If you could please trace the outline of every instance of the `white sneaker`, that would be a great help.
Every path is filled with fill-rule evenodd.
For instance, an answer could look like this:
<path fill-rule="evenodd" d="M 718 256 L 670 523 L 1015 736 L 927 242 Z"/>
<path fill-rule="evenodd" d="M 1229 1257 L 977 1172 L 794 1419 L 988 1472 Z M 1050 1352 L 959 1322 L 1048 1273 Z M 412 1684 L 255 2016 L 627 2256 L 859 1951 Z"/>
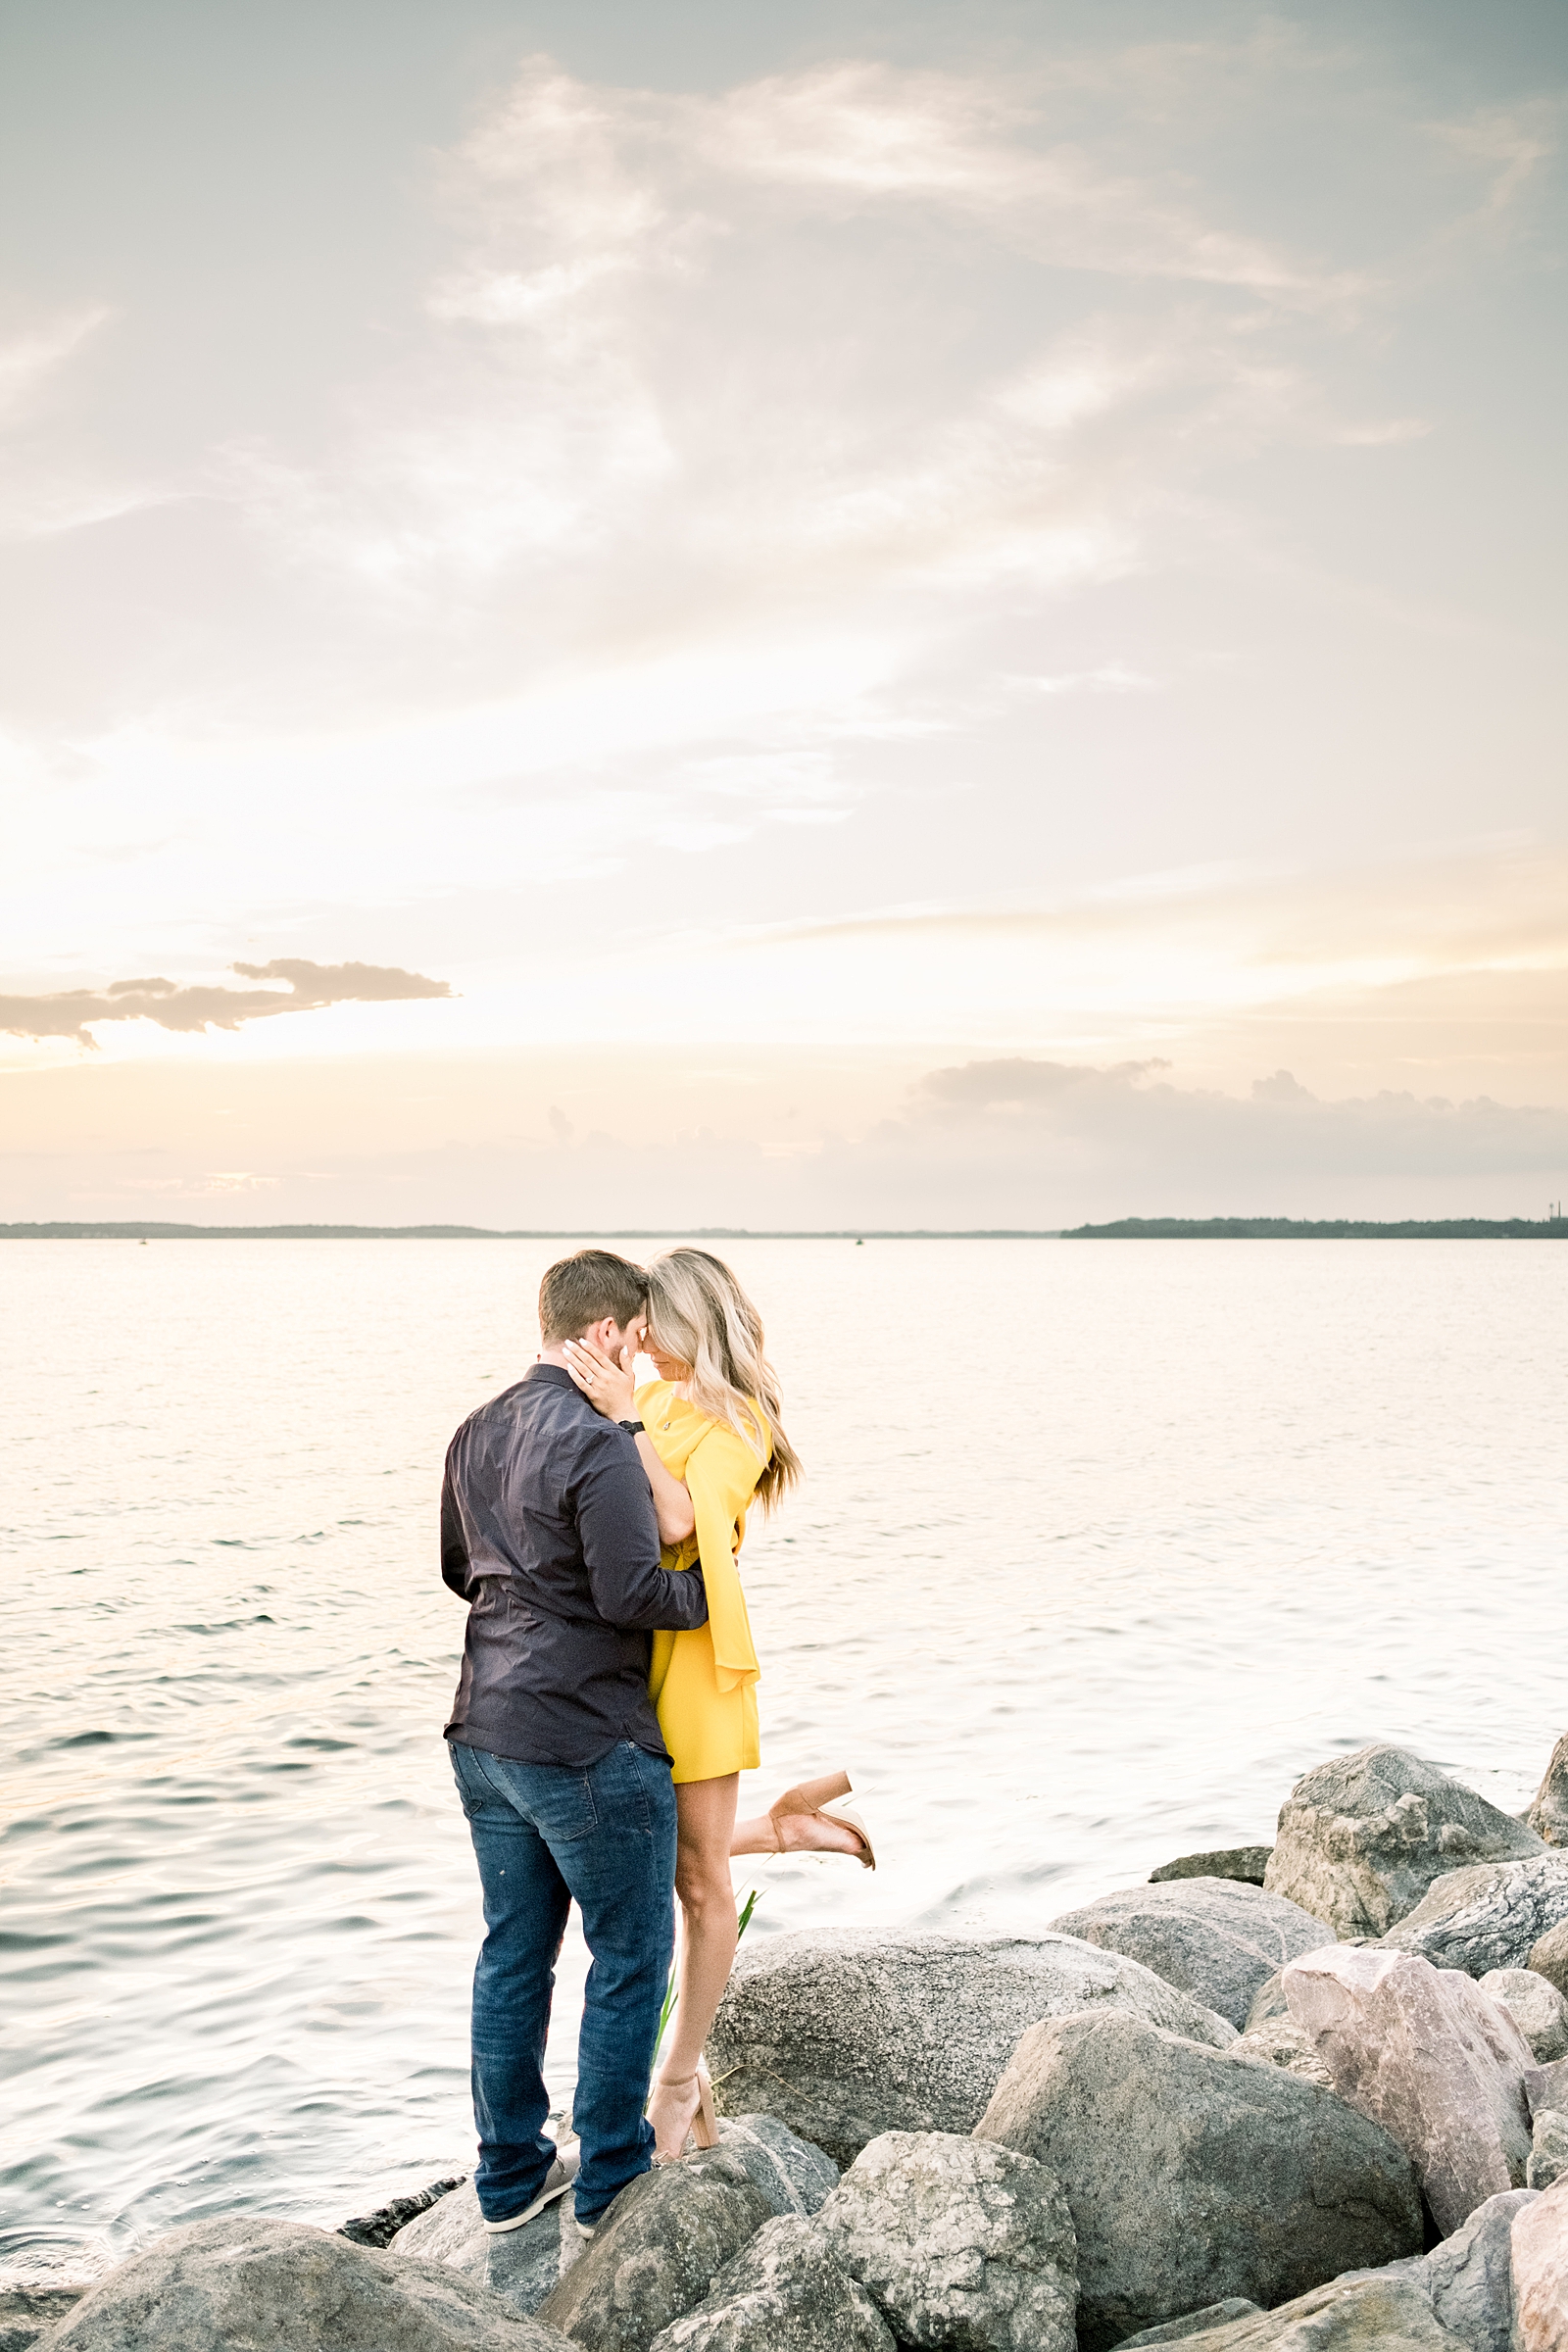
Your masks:
<path fill-rule="evenodd" d="M 485 2230 L 492 2234 L 509 2232 L 522 2227 L 567 2190 L 575 2180 L 580 2157 L 580 2146 L 575 2142 L 559 2152 L 549 2169 L 543 2185 L 532 2201 L 517 2214 L 499 2220 L 485 2220 Z"/>

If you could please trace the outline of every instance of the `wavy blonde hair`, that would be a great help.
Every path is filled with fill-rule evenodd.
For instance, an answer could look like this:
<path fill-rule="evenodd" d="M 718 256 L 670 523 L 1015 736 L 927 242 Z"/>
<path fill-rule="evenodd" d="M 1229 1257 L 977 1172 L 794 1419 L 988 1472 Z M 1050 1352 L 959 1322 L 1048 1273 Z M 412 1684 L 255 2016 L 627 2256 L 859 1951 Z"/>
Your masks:
<path fill-rule="evenodd" d="M 657 1256 L 647 1268 L 649 1324 L 660 1350 L 691 1366 L 683 1387 L 693 1405 L 729 1428 L 765 1462 L 755 1493 L 763 1511 L 770 1511 L 801 1476 L 802 1465 L 783 1429 L 777 1379 L 765 1355 L 763 1327 L 757 1310 L 726 1264 L 705 1251 L 683 1247 Z"/>

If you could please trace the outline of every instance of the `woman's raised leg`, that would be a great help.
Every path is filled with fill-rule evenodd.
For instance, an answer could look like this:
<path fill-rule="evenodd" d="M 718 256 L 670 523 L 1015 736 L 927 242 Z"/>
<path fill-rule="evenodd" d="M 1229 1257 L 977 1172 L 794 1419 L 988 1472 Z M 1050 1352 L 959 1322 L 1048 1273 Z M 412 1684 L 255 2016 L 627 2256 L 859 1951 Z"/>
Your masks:
<path fill-rule="evenodd" d="M 656 2159 L 680 2156 L 702 2101 L 698 2071 L 707 2035 L 728 1981 L 737 1942 L 737 1920 L 730 1857 L 738 1789 L 738 1774 L 676 1785 L 677 1823 L 676 1890 L 682 1914 L 677 1972 L 678 1996 L 668 2042 L 647 2110 L 657 2140 Z"/>

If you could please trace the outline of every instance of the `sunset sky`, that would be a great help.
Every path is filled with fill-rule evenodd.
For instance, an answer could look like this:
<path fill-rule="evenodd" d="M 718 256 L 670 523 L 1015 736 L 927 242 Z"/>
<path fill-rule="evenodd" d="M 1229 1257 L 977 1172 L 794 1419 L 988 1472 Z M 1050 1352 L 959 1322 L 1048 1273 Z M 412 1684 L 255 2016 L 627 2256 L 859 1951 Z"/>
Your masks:
<path fill-rule="evenodd" d="M 0 1217 L 576 1225 L 1044 1226 L 1126 1213 L 1537 1214 L 1568 1188 L 1568 782 L 1564 770 L 1567 12 L 1553 0 L 1363 0 L 1274 11 L 1200 0 L 11 0 L 0 14 L 0 760 L 4 779 Z"/>

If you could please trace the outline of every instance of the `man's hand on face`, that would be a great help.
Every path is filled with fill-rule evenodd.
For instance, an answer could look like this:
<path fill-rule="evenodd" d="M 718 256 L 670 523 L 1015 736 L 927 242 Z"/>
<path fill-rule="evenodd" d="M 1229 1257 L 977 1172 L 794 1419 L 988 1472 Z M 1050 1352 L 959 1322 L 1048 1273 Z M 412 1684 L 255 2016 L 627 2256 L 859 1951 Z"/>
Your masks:
<path fill-rule="evenodd" d="M 571 1380 L 601 1414 L 613 1421 L 635 1419 L 632 1346 L 623 1343 L 614 1357 L 608 1353 L 590 1336 L 562 1343 L 565 1363 Z"/>

